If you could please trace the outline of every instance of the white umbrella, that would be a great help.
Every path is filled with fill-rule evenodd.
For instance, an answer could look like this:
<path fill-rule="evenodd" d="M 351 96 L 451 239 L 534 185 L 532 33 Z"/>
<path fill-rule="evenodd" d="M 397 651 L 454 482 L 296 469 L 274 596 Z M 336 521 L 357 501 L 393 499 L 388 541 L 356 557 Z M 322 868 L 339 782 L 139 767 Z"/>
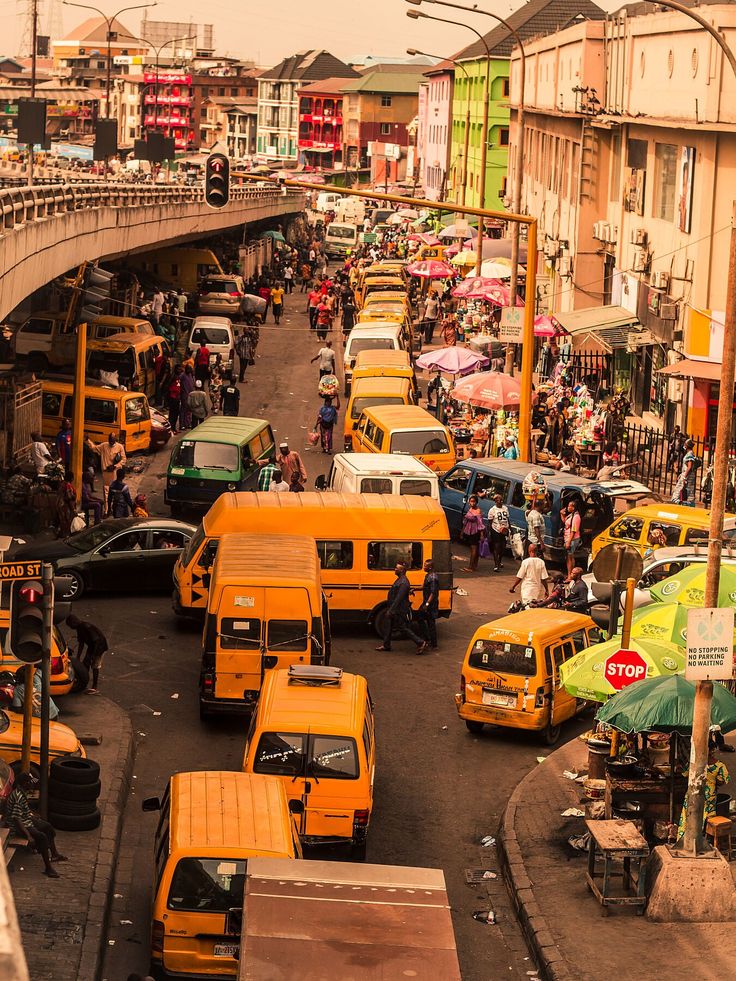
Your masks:
<path fill-rule="evenodd" d="M 458 232 L 456 224 L 451 224 L 438 233 L 438 237 L 442 239 L 455 239 L 460 238 L 464 239 L 469 237 L 472 239 L 476 238 L 478 234 L 477 230 L 471 227 L 470 227 Z"/>
<path fill-rule="evenodd" d="M 409 220 L 415 220 L 419 218 L 419 213 L 414 209 L 406 208 L 408 209 L 400 209 L 397 213 L 401 218 Z"/>

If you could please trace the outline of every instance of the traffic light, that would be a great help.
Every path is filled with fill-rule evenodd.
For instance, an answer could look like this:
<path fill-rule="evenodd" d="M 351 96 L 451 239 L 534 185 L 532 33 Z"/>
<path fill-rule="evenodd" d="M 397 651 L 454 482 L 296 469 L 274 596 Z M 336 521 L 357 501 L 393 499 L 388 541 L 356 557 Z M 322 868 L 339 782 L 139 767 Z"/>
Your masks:
<path fill-rule="evenodd" d="M 77 307 L 77 323 L 88 323 L 97 319 L 104 313 L 104 304 L 111 296 L 114 274 L 106 271 L 90 263 L 85 270 L 79 299 Z"/>
<path fill-rule="evenodd" d="M 208 156 L 206 165 L 205 184 L 205 201 L 211 208 L 222 208 L 228 203 L 230 187 L 229 182 L 229 159 L 222 153 L 213 153 Z"/>
<path fill-rule="evenodd" d="M 43 649 L 43 584 L 37 580 L 13 580 L 11 591 L 10 622 L 7 640 L 7 646 L 11 654 L 17 659 L 26 663 L 36 663 L 42 659 Z"/>

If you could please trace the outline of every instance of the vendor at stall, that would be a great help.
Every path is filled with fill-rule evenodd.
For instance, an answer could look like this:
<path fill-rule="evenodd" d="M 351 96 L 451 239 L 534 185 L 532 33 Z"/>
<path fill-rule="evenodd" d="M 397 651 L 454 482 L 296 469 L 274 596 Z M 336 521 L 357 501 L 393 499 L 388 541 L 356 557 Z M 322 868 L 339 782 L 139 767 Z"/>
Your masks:
<path fill-rule="evenodd" d="M 709 740 L 709 752 L 705 778 L 705 794 L 704 825 L 709 817 L 715 816 L 716 810 L 718 788 L 729 781 L 729 774 L 725 764 L 716 757 L 716 744 L 712 736 Z M 678 827 L 678 839 L 684 835 L 687 815 L 687 797 L 686 795 L 683 806 Z M 685 770 L 684 775 L 688 775 L 689 771 Z"/>

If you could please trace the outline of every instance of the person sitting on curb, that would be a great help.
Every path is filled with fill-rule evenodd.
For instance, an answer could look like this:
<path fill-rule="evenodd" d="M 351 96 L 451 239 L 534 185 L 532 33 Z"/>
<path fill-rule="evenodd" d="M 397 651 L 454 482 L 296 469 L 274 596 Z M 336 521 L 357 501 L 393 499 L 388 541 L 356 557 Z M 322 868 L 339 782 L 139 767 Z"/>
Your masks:
<path fill-rule="evenodd" d="M 36 782 L 30 773 L 21 773 L 16 779 L 16 784 L 7 799 L 4 814 L 6 823 L 20 837 L 28 841 L 32 849 L 40 854 L 44 863 L 44 873 L 50 878 L 59 878 L 59 874 L 51 863 L 66 861 L 66 857 L 60 854 L 56 848 L 55 831 L 51 824 L 45 821 L 32 812 L 27 795 Z"/>

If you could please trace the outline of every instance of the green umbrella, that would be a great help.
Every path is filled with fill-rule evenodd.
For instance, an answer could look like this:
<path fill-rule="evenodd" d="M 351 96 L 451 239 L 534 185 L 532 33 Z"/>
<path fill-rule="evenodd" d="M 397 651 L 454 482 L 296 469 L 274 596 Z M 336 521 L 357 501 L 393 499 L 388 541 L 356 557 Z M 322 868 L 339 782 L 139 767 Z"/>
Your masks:
<path fill-rule="evenodd" d="M 626 733 L 655 732 L 690 734 L 692 726 L 695 685 L 681 676 L 648 678 L 630 685 L 611 698 L 598 711 L 596 719 Z M 736 729 L 736 699 L 722 684 L 714 684 L 711 718 L 711 726 L 719 726 L 723 733 Z"/>
<path fill-rule="evenodd" d="M 661 642 L 672 643 L 681 647 L 686 647 L 687 639 L 688 613 L 691 608 L 678 603 L 668 603 L 654 602 L 634 612 L 631 630 L 631 637 L 649 639 Z M 736 647 L 736 634 L 734 639 Z"/>
<path fill-rule="evenodd" d="M 263 232 L 261 237 L 268 237 L 272 239 L 277 242 L 285 242 L 285 238 L 281 232 L 273 230 L 268 230 Z"/>
<path fill-rule="evenodd" d="M 595 701 L 605 701 L 617 691 L 604 676 L 604 668 L 607 658 L 622 649 L 621 637 L 615 637 L 610 640 L 592 646 L 583 650 L 560 665 L 559 670 L 561 683 L 569 693 L 577 697 Z M 647 678 L 666 676 L 683 672 L 685 664 L 685 656 L 683 650 L 673 644 L 639 638 L 631 640 L 626 650 L 634 650 L 642 656 L 647 664 Z"/>
<path fill-rule="evenodd" d="M 684 606 L 696 608 L 704 605 L 707 568 L 703 563 L 689 566 L 652 587 L 649 592 L 656 601 L 667 603 L 679 603 Z M 722 564 L 720 571 L 719 591 L 717 607 L 736 607 L 736 568 Z"/>

